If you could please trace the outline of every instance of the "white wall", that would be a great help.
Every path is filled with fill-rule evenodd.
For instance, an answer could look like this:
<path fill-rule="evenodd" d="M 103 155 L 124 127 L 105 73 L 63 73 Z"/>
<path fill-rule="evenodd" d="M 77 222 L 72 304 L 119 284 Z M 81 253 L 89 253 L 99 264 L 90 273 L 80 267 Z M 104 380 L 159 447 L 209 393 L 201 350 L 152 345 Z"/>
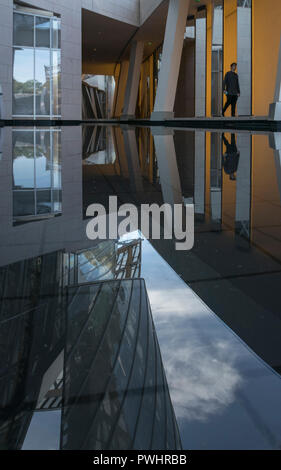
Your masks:
<path fill-rule="evenodd" d="M 77 4 L 78 3 L 82 4 L 82 8 L 90 10 L 100 14 L 106 16 L 137 26 L 139 26 L 140 22 L 139 7 L 139 0 L 77 0 Z"/>
<path fill-rule="evenodd" d="M 139 5 L 140 11 L 140 24 L 143 24 L 146 20 L 152 13 L 160 4 L 164 0 L 139 0 L 140 6 Z"/>

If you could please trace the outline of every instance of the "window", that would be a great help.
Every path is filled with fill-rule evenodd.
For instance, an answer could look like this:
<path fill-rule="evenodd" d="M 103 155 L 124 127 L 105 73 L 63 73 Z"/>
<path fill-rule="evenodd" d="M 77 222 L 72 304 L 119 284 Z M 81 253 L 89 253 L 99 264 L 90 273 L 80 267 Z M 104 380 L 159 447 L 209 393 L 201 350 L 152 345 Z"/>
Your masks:
<path fill-rule="evenodd" d="M 42 217 L 59 215 L 61 212 L 61 172 L 60 149 L 60 131 L 56 129 L 43 130 L 39 129 L 13 130 L 13 206 L 14 224 L 35 220 Z"/>
<path fill-rule="evenodd" d="M 22 11 L 17 8 L 14 12 L 13 45 L 13 116 L 38 117 L 59 117 L 61 114 L 61 67 L 60 34 L 61 26 L 60 19 L 46 12 L 46 16 L 38 15 L 33 13 Z"/>

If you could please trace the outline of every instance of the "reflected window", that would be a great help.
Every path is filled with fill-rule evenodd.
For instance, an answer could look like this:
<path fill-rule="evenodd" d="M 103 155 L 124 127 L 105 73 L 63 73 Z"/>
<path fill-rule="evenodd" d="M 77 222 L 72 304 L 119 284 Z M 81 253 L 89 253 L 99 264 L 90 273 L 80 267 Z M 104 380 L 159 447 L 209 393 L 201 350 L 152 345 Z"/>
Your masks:
<path fill-rule="evenodd" d="M 18 116 L 35 117 L 39 116 L 52 117 L 59 117 L 61 113 L 61 42 L 60 38 L 61 24 L 60 19 L 46 12 L 46 16 L 38 15 L 32 10 L 17 6 L 14 16 L 14 34 L 13 39 L 14 49 L 13 72 L 13 115 Z"/>
<path fill-rule="evenodd" d="M 50 48 L 50 40 L 51 22 L 49 18 L 37 17 L 35 17 L 35 22 L 36 34 L 35 32 L 36 41 L 35 46 L 38 47 L 43 47 Z"/>
<path fill-rule="evenodd" d="M 56 129 L 42 130 L 13 130 L 13 208 L 14 224 L 22 223 L 48 216 L 55 216 L 61 214 L 61 170 L 60 147 L 60 131 Z"/>
<path fill-rule="evenodd" d="M 35 109 L 36 115 L 50 115 L 50 74 L 51 70 L 50 61 L 50 50 L 44 50 L 36 49 L 35 52 L 35 101 L 36 99 Z"/>
<path fill-rule="evenodd" d="M 13 40 L 13 44 L 15 45 L 28 46 L 33 47 L 34 37 L 34 19 L 32 15 L 20 14 L 14 13 L 14 21 L 13 34 L 14 32 Z"/>

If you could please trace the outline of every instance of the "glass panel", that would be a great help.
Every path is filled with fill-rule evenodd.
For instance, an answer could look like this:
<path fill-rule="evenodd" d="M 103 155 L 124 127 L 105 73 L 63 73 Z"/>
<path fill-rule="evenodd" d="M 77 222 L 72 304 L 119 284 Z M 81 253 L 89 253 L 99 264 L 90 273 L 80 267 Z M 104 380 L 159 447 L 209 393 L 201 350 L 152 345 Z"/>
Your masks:
<path fill-rule="evenodd" d="M 27 46 L 33 47 L 34 43 L 34 17 L 29 15 L 14 13 L 14 26 L 13 30 L 14 34 L 13 41 L 14 45 Z"/>
<path fill-rule="evenodd" d="M 34 49 L 14 49 L 13 83 L 13 114 L 18 115 L 33 115 L 34 111 L 33 107 L 34 79 Z"/>
<path fill-rule="evenodd" d="M 52 211 L 51 192 L 51 190 L 38 190 L 36 191 L 37 205 L 37 214 L 44 214 L 51 213 Z"/>
<path fill-rule="evenodd" d="M 53 88 L 52 99 L 52 111 L 53 115 L 60 115 L 61 113 L 61 52 L 59 51 L 53 51 L 52 54 L 52 58 L 53 62 L 52 67 L 52 84 Z"/>
<path fill-rule="evenodd" d="M 53 187 L 57 189 L 61 189 L 61 165 L 60 158 L 61 138 L 61 133 L 59 132 L 54 132 L 53 135 Z"/>
<path fill-rule="evenodd" d="M 14 191 L 13 194 L 13 214 L 15 217 L 22 216 L 34 215 L 35 213 L 34 193 L 33 189 L 28 191 Z"/>
<path fill-rule="evenodd" d="M 54 190 L 52 191 L 53 205 L 53 212 L 61 212 L 62 207 L 61 200 L 62 196 L 61 195 L 61 190 Z"/>
<path fill-rule="evenodd" d="M 36 188 L 51 188 L 51 180 L 52 158 L 50 144 L 50 133 L 45 131 L 41 132 L 37 132 L 36 135 Z"/>
<path fill-rule="evenodd" d="M 33 136 L 33 132 L 29 132 L 15 131 L 13 134 L 13 180 L 14 188 L 18 189 L 21 188 L 34 188 L 34 153 Z"/>
<path fill-rule="evenodd" d="M 53 18 L 52 25 L 53 25 L 52 32 L 52 48 L 57 49 L 61 48 L 61 21 L 58 19 L 57 18 Z"/>
<path fill-rule="evenodd" d="M 36 17 L 36 33 L 35 46 L 38 47 L 50 47 L 50 18 Z"/>
<path fill-rule="evenodd" d="M 45 50 L 35 49 L 35 72 L 36 94 L 35 98 L 36 100 L 36 115 L 50 115 L 50 58 L 50 50 Z"/>

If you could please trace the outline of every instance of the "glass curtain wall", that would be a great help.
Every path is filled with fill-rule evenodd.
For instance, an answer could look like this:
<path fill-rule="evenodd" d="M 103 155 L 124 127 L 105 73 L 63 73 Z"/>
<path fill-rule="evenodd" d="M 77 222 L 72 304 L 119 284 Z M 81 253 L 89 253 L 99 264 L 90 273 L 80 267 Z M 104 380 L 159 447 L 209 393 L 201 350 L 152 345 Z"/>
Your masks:
<path fill-rule="evenodd" d="M 36 117 L 59 117 L 61 113 L 61 51 L 60 36 L 61 24 L 60 19 L 47 12 L 36 14 L 33 10 L 16 7 L 14 11 L 13 42 L 13 116 Z"/>
<path fill-rule="evenodd" d="M 60 130 L 54 129 L 15 129 L 12 134 L 13 138 L 13 211 L 14 225 L 61 214 L 61 134 Z"/>

